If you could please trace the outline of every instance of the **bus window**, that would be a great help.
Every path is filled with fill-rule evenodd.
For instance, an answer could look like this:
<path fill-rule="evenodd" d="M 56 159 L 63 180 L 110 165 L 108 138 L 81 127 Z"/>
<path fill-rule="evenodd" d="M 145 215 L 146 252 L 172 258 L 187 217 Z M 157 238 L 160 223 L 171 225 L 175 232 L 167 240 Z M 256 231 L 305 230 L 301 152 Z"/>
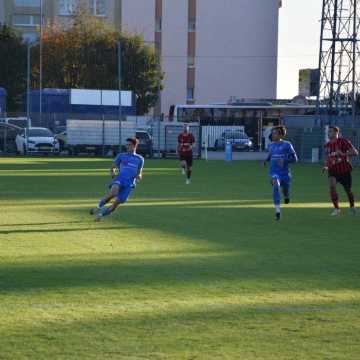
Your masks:
<path fill-rule="evenodd" d="M 195 108 L 194 111 L 193 117 L 194 121 L 207 121 L 212 119 L 212 109 L 210 108 Z"/>
<path fill-rule="evenodd" d="M 221 108 L 218 108 L 214 109 L 214 121 L 218 122 L 220 121 L 227 120 L 228 116 L 227 111 L 227 109 Z"/>
<path fill-rule="evenodd" d="M 240 109 L 235 108 L 231 108 L 227 111 L 229 111 L 229 118 L 231 119 L 238 120 L 236 119 L 241 119 L 243 116 L 243 111 Z"/>
<path fill-rule="evenodd" d="M 182 122 L 192 122 L 194 117 L 194 113 L 195 109 L 191 108 L 179 108 L 178 111 L 178 116 L 177 121 Z"/>

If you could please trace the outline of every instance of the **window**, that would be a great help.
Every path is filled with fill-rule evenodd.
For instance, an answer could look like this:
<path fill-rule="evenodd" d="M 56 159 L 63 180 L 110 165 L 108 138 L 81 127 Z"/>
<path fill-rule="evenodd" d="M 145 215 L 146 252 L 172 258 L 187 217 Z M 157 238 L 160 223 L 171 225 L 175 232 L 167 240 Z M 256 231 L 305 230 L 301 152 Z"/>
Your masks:
<path fill-rule="evenodd" d="M 59 14 L 62 15 L 72 15 L 76 14 L 80 4 L 79 0 L 60 0 L 59 3 Z"/>
<path fill-rule="evenodd" d="M 43 128 L 45 129 L 39 128 L 31 129 L 30 129 L 28 133 L 30 137 L 52 137 L 53 135 L 50 130 Z"/>
<path fill-rule="evenodd" d="M 22 35 L 23 41 L 26 43 L 33 43 L 37 41 L 38 39 L 38 33 L 34 32 L 24 32 Z"/>
<path fill-rule="evenodd" d="M 223 120 L 228 118 L 227 111 L 227 109 L 221 108 L 215 108 L 214 111 L 214 119 L 217 120 Z"/>
<path fill-rule="evenodd" d="M 190 101 L 194 100 L 194 88 L 192 87 L 188 88 L 187 89 L 187 100 Z"/>
<path fill-rule="evenodd" d="M 90 11 L 92 15 L 99 16 L 105 16 L 106 14 L 106 0 L 90 0 Z"/>
<path fill-rule="evenodd" d="M 82 0 L 60 0 L 59 3 L 59 14 L 61 15 L 70 16 L 76 14 L 79 8 L 81 1 Z M 97 16 L 106 16 L 106 0 L 87 0 L 86 3 L 90 12 L 90 14 Z"/>
<path fill-rule="evenodd" d="M 210 108 L 196 108 L 194 112 L 194 117 L 198 120 L 204 121 L 205 120 L 212 120 L 212 109 Z"/>
<path fill-rule="evenodd" d="M 196 20 L 194 19 L 190 19 L 188 25 L 188 31 L 191 32 L 195 32 L 196 28 Z"/>
<path fill-rule="evenodd" d="M 40 25 L 40 16 L 38 15 L 26 15 L 18 14 L 13 16 L 13 25 L 22 26 L 35 26 Z"/>
<path fill-rule="evenodd" d="M 195 60 L 194 56 L 188 56 L 188 62 L 187 60 L 188 66 L 189 67 L 194 67 L 195 65 Z"/>
<path fill-rule="evenodd" d="M 190 122 L 194 120 L 193 115 L 194 117 L 194 109 L 184 108 L 180 108 L 178 111 L 178 121 L 186 122 Z"/>
<path fill-rule="evenodd" d="M 233 108 L 235 109 L 229 109 L 229 118 L 233 119 L 237 119 L 242 118 L 242 110 L 240 109 Z"/>
<path fill-rule="evenodd" d="M 157 18 L 156 20 L 155 27 L 155 31 L 157 32 L 161 32 L 162 30 L 162 18 Z"/>
<path fill-rule="evenodd" d="M 40 1 L 42 0 L 15 0 L 15 6 L 18 7 L 40 7 Z"/>

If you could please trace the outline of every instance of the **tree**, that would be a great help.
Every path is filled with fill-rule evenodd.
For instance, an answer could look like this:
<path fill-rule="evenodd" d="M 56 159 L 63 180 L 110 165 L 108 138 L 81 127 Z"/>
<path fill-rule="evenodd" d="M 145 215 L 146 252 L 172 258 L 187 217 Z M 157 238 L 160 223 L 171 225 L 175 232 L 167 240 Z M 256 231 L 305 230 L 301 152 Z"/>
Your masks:
<path fill-rule="evenodd" d="M 15 111 L 19 110 L 19 98 L 26 88 L 26 46 L 22 41 L 21 36 L 8 26 L 0 24 L 0 86 L 5 88 L 7 90 L 8 98 L 8 111 Z"/>
<path fill-rule="evenodd" d="M 118 32 L 102 21 L 88 14 L 83 8 L 75 15 L 69 28 L 65 28 L 58 24 L 46 26 L 43 32 L 43 87 L 66 88 L 111 89 L 118 89 L 118 54 L 117 45 L 120 40 L 122 47 L 122 89 L 132 90 L 137 96 L 137 106 L 138 114 L 143 114 L 156 104 L 158 95 L 157 91 L 163 76 L 158 67 L 156 54 L 154 48 L 150 46 L 146 46 L 141 36 Z M 35 79 L 34 88 L 38 87 L 39 71 L 39 46 L 34 49 L 33 79 Z"/>

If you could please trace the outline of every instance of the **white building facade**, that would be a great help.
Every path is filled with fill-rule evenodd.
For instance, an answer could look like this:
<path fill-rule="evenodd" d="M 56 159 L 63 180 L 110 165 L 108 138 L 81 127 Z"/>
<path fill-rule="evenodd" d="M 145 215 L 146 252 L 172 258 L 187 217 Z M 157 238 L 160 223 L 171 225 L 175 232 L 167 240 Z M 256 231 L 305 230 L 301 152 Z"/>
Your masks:
<path fill-rule="evenodd" d="M 122 0 L 122 28 L 130 31 L 143 33 L 146 41 L 155 42 L 160 49 L 162 68 L 165 74 L 164 87 L 161 98 L 161 111 L 167 115 L 172 104 L 205 104 L 219 102 L 227 102 L 231 96 L 248 99 L 263 98 L 276 98 L 277 86 L 278 26 L 280 0 Z"/>

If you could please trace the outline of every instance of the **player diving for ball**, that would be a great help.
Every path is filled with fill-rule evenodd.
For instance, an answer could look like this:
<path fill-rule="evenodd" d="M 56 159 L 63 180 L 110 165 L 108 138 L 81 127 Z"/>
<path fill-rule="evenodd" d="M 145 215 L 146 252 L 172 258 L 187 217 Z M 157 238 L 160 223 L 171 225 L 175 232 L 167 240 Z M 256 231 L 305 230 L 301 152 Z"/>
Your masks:
<path fill-rule="evenodd" d="M 126 146 L 127 148 L 127 153 L 120 153 L 115 159 L 111 167 L 110 172 L 113 180 L 109 186 L 110 190 L 108 194 L 100 200 L 98 206 L 90 210 L 90 215 L 96 215 L 95 221 L 99 221 L 104 217 L 109 215 L 116 210 L 119 205 L 124 203 L 127 201 L 130 194 L 135 187 L 137 182 L 141 180 L 144 163 L 144 158 L 135 152 L 139 143 L 138 138 L 128 138 Z M 112 201 L 111 205 L 107 207 L 105 205 L 111 202 Z"/>
<path fill-rule="evenodd" d="M 271 136 L 271 142 L 269 146 L 269 153 L 264 163 L 266 166 L 266 162 L 270 162 L 270 169 L 269 173 L 273 190 L 273 201 L 274 203 L 276 220 L 279 221 L 281 216 L 281 197 L 280 190 L 282 189 L 285 204 L 290 204 L 290 198 L 291 173 L 289 168 L 289 164 L 299 161 L 297 155 L 291 143 L 282 139 L 286 136 L 286 128 L 283 126 L 276 126 L 272 129 Z"/>

